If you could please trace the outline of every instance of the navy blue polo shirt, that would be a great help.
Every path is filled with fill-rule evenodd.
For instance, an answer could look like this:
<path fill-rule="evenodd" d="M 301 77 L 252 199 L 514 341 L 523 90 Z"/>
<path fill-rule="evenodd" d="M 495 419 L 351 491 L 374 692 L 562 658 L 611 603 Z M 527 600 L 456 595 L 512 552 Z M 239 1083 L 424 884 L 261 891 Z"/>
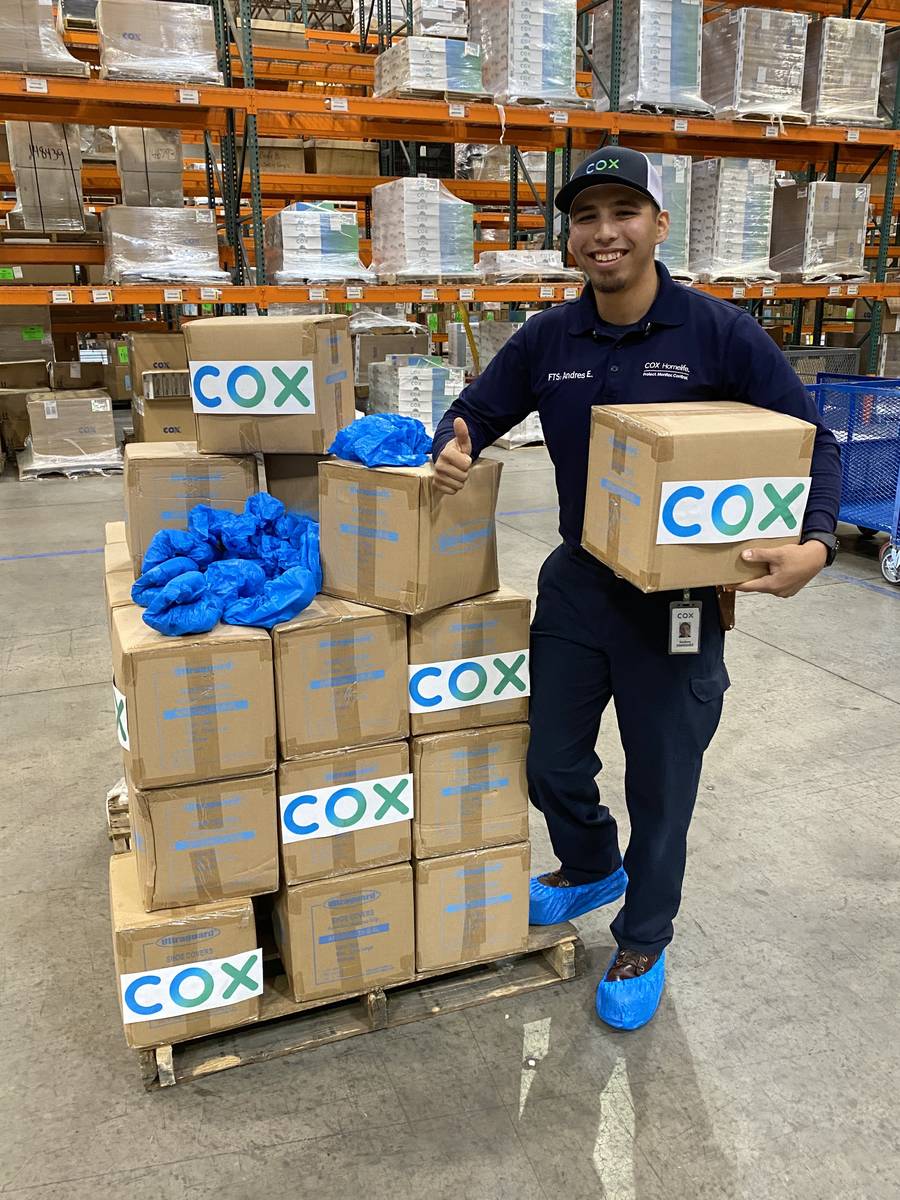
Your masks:
<path fill-rule="evenodd" d="M 822 425 L 813 400 L 775 343 L 749 314 L 730 303 L 674 282 L 663 264 L 656 263 L 660 286 L 653 304 L 640 322 L 621 330 L 599 319 L 591 287 L 587 285 L 579 299 L 545 309 L 525 322 L 474 381 L 466 387 L 441 420 L 434 436 L 434 458 L 453 435 L 453 418 L 463 416 L 469 429 L 475 456 L 535 410 L 539 413 L 549 454 L 554 465 L 560 508 L 560 534 L 573 547 L 581 544 L 587 478 L 591 406 L 611 404 L 725 400 L 745 402 L 794 416 L 817 426 L 804 530 L 833 532 L 837 520 L 841 480 L 839 448 L 832 434 Z"/>

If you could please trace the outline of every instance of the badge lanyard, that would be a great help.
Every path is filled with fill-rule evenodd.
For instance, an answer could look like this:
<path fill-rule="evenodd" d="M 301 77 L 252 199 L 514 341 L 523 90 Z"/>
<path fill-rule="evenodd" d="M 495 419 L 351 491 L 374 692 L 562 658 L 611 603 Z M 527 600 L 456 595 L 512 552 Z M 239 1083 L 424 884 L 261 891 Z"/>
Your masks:
<path fill-rule="evenodd" d="M 690 589 L 684 589 L 682 600 L 670 602 L 669 654 L 699 654 L 700 646 L 702 602 L 698 600 L 691 600 Z"/>

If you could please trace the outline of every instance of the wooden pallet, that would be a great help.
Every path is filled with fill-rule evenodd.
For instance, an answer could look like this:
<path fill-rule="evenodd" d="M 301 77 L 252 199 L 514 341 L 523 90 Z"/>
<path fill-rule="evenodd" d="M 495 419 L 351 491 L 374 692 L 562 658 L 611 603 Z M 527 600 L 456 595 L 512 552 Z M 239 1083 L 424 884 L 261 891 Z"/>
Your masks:
<path fill-rule="evenodd" d="M 112 844 L 113 853 L 125 853 L 131 849 L 131 830 L 127 791 L 124 779 L 120 779 L 107 793 L 105 803 L 107 835 Z"/>
<path fill-rule="evenodd" d="M 402 87 L 374 93 L 374 98 L 383 99 L 415 99 L 441 101 L 447 102 L 482 103 L 489 104 L 493 101 L 487 92 L 480 93 L 460 91 L 420 88 L 407 88 Z"/>
<path fill-rule="evenodd" d="M 412 982 L 300 1005 L 292 1001 L 284 975 L 265 982 L 260 1021 L 224 1033 L 183 1043 L 138 1051 L 142 1081 L 147 1091 L 184 1083 L 240 1066 L 265 1062 L 357 1036 L 508 998 L 580 976 L 584 970 L 584 947 L 573 925 L 566 923 L 554 926 L 530 928 L 528 951 L 514 957 L 417 975 Z"/>

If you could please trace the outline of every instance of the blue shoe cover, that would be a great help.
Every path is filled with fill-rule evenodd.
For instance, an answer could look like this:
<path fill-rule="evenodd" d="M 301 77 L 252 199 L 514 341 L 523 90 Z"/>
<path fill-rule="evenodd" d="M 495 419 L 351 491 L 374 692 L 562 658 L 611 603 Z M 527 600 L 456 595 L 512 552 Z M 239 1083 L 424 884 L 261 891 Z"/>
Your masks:
<path fill-rule="evenodd" d="M 655 1014 L 663 992 L 665 980 L 665 951 L 651 968 L 643 975 L 632 979 L 613 981 L 607 981 L 605 976 L 615 960 L 615 953 L 610 961 L 597 988 L 596 1005 L 598 1016 L 611 1027 L 624 1030 L 634 1030 L 646 1025 Z"/>
<path fill-rule="evenodd" d="M 625 894 L 627 879 L 624 868 L 620 867 L 617 871 L 603 879 L 589 884 L 555 887 L 540 883 L 538 876 L 530 879 L 529 923 L 533 925 L 551 925 L 566 921 L 613 902 Z"/>

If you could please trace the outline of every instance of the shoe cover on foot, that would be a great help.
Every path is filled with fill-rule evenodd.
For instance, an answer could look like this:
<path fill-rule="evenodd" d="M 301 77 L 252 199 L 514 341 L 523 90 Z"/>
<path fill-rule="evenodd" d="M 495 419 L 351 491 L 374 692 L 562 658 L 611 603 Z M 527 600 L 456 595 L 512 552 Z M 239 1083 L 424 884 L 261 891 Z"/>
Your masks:
<path fill-rule="evenodd" d="M 607 1024 L 617 1029 L 634 1030 L 648 1023 L 655 1014 L 663 992 L 665 980 L 665 951 L 645 974 L 630 979 L 607 981 L 606 974 L 615 962 L 616 954 L 612 957 L 597 988 L 596 1005 L 598 1016 Z"/>
<path fill-rule="evenodd" d="M 622 867 L 604 879 L 592 883 L 562 887 L 555 887 L 541 883 L 538 877 L 531 878 L 530 885 L 529 923 L 535 925 L 551 925 L 570 920 L 619 899 L 625 892 L 628 879 Z"/>

